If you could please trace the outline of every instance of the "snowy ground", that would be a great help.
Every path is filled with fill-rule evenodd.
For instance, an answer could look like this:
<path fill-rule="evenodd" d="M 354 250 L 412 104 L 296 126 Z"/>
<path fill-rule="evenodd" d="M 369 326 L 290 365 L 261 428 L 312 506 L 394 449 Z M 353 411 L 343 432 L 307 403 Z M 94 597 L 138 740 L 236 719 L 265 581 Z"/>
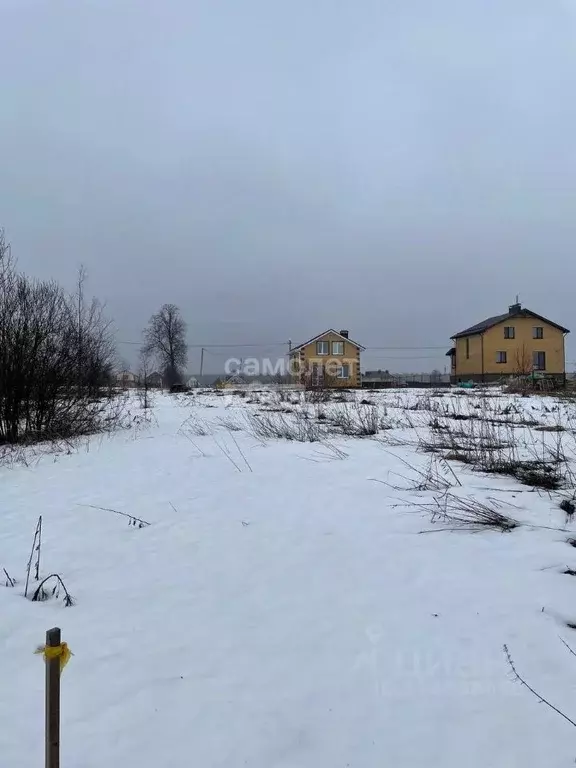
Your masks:
<path fill-rule="evenodd" d="M 376 404 L 361 407 L 379 418 L 378 439 L 336 435 L 330 421 L 363 418 L 355 403 L 309 405 L 310 420 L 322 430 L 316 443 L 255 436 L 254 419 L 291 420 L 300 406 L 270 395 L 158 397 L 151 424 L 83 442 L 75 450 L 0 469 L 0 568 L 19 581 L 14 588 L 0 586 L 0 767 L 38 767 L 43 761 L 43 672 L 41 659 L 32 653 L 50 626 L 58 625 L 75 655 L 63 674 L 62 765 L 71 768 L 241 768 L 414 768 L 436 766 L 447 768 L 559 768 L 576 762 L 576 731 L 514 680 L 501 646 L 507 643 L 520 675 L 558 707 L 576 717 L 576 662 L 558 638 L 576 647 L 576 634 L 565 621 L 576 621 L 576 580 L 562 571 L 576 565 L 576 550 L 567 543 L 571 527 L 557 505 L 570 491 L 537 491 L 510 477 L 483 474 L 458 461 L 445 462 L 446 446 L 431 455 L 422 448 L 430 440 L 445 440 L 445 421 L 472 431 L 460 439 L 478 441 L 483 428 L 465 416 L 479 412 L 486 421 L 502 420 L 505 436 L 514 435 L 515 451 L 529 457 L 557 451 L 559 434 L 571 465 L 573 408 L 549 398 L 489 397 L 386 392 L 360 395 Z M 442 495 L 432 490 L 404 490 L 416 475 L 403 461 L 427 474 L 432 461 L 456 497 L 503 501 L 503 511 L 523 524 L 509 533 L 448 531 L 417 506 Z M 38 515 L 43 517 L 41 576 L 59 572 L 77 604 L 65 608 L 60 596 L 38 604 L 23 598 L 25 571 Z M 140 529 L 118 514 L 94 507 L 111 508 L 151 523 Z"/>

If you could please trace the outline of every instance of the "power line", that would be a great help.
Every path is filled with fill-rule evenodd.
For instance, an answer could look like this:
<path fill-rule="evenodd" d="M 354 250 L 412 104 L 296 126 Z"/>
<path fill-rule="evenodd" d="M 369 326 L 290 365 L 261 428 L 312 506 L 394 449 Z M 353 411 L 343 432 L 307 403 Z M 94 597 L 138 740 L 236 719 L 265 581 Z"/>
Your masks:
<path fill-rule="evenodd" d="M 193 348 L 202 349 L 220 348 L 224 349 L 235 348 L 269 348 L 288 345 L 288 340 L 281 342 L 276 342 L 268 344 L 221 344 L 188 344 L 187 347 L 191 349 Z M 144 342 L 126 341 L 117 341 L 118 344 L 141 346 Z"/>
<path fill-rule="evenodd" d="M 413 347 L 365 347 L 366 350 L 380 350 L 413 351 L 436 350 L 442 350 L 446 349 L 446 345 L 441 346 L 435 346 Z"/>
<path fill-rule="evenodd" d="M 237 343 L 231 344 L 187 344 L 188 348 L 206 349 L 217 348 L 225 349 L 238 348 L 270 348 L 288 345 L 288 340 L 280 342 L 275 342 L 266 344 L 262 343 L 258 343 L 250 344 L 246 343 L 238 344 Z M 410 346 L 401 347 L 397 346 L 370 346 L 363 348 L 367 351 L 371 350 L 392 351 L 415 351 L 442 350 L 446 349 L 447 344 L 440 346 L 424 346 L 420 347 Z M 140 346 L 144 342 L 128 341 L 118 341 L 119 344 Z"/>
<path fill-rule="evenodd" d="M 389 360 L 437 360 L 439 356 L 397 356 L 375 357 L 371 356 L 370 359 L 373 360 L 380 360 L 384 361 Z"/>

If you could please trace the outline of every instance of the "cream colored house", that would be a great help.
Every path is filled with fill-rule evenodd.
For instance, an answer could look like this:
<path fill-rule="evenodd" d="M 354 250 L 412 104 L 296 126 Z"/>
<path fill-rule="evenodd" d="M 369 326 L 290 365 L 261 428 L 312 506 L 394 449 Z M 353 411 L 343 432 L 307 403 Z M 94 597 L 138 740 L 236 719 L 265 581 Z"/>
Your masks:
<path fill-rule="evenodd" d="M 451 378 L 452 382 L 465 381 L 492 382 L 507 377 L 535 374 L 565 381 L 565 339 L 568 329 L 522 306 L 518 301 L 509 307 L 507 312 L 486 319 L 452 336 L 455 345 L 446 354 L 451 357 Z"/>
<path fill-rule="evenodd" d="M 361 387 L 360 356 L 364 347 L 349 338 L 348 331 L 330 329 L 290 349 L 290 370 L 293 382 L 307 387 L 318 388 Z"/>

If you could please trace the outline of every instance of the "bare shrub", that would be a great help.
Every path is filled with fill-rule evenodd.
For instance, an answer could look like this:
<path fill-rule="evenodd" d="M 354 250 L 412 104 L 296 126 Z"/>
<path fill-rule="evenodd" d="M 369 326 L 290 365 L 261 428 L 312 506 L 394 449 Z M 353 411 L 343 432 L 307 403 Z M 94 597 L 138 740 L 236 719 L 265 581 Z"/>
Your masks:
<path fill-rule="evenodd" d="M 322 442 L 322 450 L 315 451 L 315 455 L 319 458 L 309 460 L 316 461 L 330 461 L 343 460 L 349 457 L 349 454 L 334 444 L 326 440 Z"/>
<path fill-rule="evenodd" d="M 484 530 L 499 530 L 503 532 L 509 532 L 521 525 L 518 521 L 500 511 L 505 506 L 503 502 L 492 499 L 482 502 L 470 497 L 460 497 L 447 491 L 429 503 L 413 504 L 416 508 L 431 515 L 431 523 L 443 523 L 449 531 L 458 529 L 473 532 Z"/>
<path fill-rule="evenodd" d="M 352 404 L 345 404 L 332 409 L 329 416 L 329 421 L 341 431 L 343 435 L 361 437 L 368 437 L 377 435 L 381 426 L 381 417 L 378 407 L 373 405 L 363 405 L 357 402 Z"/>
<path fill-rule="evenodd" d="M 56 282 L 37 281 L 16 272 L 14 266 L 5 260 L 6 247 L 0 239 L 0 376 L 0 444 L 30 443 L 59 438 L 66 439 L 115 427 L 113 414 L 106 401 L 113 395 L 111 379 L 115 353 L 110 323 L 105 319 L 102 308 L 97 300 L 87 303 L 84 297 L 85 272 L 80 270 L 76 294 L 68 296 Z"/>
<path fill-rule="evenodd" d="M 76 603 L 66 587 L 64 582 L 59 574 L 54 573 L 42 580 L 31 598 L 33 602 L 43 602 L 51 598 L 59 599 L 61 589 L 64 593 L 63 603 L 67 607 L 73 606 Z"/>
<path fill-rule="evenodd" d="M 475 471 L 491 474 L 508 475 L 526 485 L 547 490 L 555 490 L 567 484 L 567 478 L 571 472 L 562 443 L 562 432 L 554 432 L 555 442 L 537 440 L 528 429 L 520 436 L 514 433 L 516 426 L 522 426 L 520 418 L 514 425 L 510 420 L 497 420 L 491 417 L 460 421 L 457 428 L 449 418 L 442 419 L 435 417 L 431 423 L 431 434 L 420 438 L 420 449 L 429 452 L 447 451 L 445 458 L 455 459 L 471 465 Z"/>
<path fill-rule="evenodd" d="M 218 417 L 217 422 L 218 424 L 226 429 L 231 432 L 235 432 L 242 431 L 243 427 L 239 423 L 234 417 L 225 416 L 223 417 Z"/>
<path fill-rule="evenodd" d="M 435 455 L 431 456 L 425 469 L 421 470 L 411 464 L 400 457 L 392 454 L 398 460 L 406 466 L 416 477 L 410 478 L 395 472 L 391 472 L 390 474 L 396 475 L 405 481 L 407 485 L 396 485 L 392 483 L 377 480 L 399 491 L 446 491 L 455 485 L 462 485 L 447 461 Z"/>
<path fill-rule="evenodd" d="M 23 596 L 30 599 L 35 602 L 48 600 L 52 597 L 59 598 L 61 589 L 64 593 L 64 606 L 70 606 L 74 605 L 74 600 L 67 589 L 60 575 L 55 573 L 41 579 L 40 572 L 40 563 L 42 543 L 42 516 L 39 516 L 35 530 L 31 552 L 27 564 L 25 586 Z M 3 568 L 3 572 L 6 578 L 5 586 L 14 588 L 17 581 L 8 574 L 7 570 Z M 29 591 L 31 575 L 33 580 L 39 583 L 31 597 L 29 598 Z"/>
<path fill-rule="evenodd" d="M 331 390 L 323 386 L 321 386 L 307 388 L 305 391 L 305 401 L 312 404 L 325 403 L 330 402 L 333 396 Z"/>
<path fill-rule="evenodd" d="M 211 434 L 211 430 L 208 423 L 194 414 L 192 414 L 185 420 L 177 432 L 186 436 L 206 436 Z"/>
<path fill-rule="evenodd" d="M 281 413 L 250 413 L 244 414 L 250 430 L 259 439 L 283 439 L 301 442 L 320 442 L 326 433 L 317 422 L 310 417 L 306 411 L 302 410 L 288 416 Z"/>

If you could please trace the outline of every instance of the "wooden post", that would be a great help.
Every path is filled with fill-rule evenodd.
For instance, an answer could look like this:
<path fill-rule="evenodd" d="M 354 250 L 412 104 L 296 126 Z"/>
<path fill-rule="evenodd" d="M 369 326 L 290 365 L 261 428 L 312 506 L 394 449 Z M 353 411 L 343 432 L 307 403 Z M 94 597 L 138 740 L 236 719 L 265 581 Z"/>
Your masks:
<path fill-rule="evenodd" d="M 60 656 L 53 658 L 46 658 L 45 665 L 46 669 L 45 736 L 45 768 L 59 768 L 60 764 L 60 669 L 61 660 Z M 61 628 L 54 628 L 47 631 L 46 636 L 46 648 L 57 647 L 61 645 Z"/>

